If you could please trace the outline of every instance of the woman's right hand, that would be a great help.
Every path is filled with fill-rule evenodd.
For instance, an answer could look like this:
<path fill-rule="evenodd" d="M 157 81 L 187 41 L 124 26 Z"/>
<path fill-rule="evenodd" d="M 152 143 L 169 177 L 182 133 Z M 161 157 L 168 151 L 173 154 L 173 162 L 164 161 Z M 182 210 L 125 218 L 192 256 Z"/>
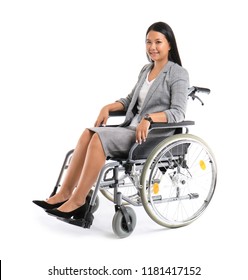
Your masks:
<path fill-rule="evenodd" d="M 104 106 L 100 111 L 100 112 L 94 125 L 96 127 L 102 126 L 106 126 L 107 121 L 109 117 L 109 110 L 107 106 Z"/>

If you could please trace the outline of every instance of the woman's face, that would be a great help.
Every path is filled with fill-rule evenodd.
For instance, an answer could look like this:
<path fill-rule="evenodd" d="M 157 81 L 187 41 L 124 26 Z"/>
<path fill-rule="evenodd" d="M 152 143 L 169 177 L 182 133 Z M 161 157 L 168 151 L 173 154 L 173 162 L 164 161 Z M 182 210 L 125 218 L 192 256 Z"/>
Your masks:
<path fill-rule="evenodd" d="M 147 54 L 152 61 L 157 62 L 167 63 L 168 59 L 169 51 L 170 49 L 170 45 L 166 38 L 162 33 L 154 31 L 150 31 L 147 35 L 146 40 L 146 50 Z"/>

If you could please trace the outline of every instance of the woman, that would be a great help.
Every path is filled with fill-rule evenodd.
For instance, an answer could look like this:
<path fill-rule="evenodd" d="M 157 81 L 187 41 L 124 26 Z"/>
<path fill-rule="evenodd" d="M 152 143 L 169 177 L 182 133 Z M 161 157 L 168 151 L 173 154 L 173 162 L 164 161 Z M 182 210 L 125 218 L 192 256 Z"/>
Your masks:
<path fill-rule="evenodd" d="M 148 29 L 146 35 L 146 52 L 150 63 L 144 66 L 140 73 L 137 84 L 129 95 L 103 107 L 100 112 L 95 123 L 95 127 L 86 129 L 81 136 L 74 151 L 73 156 L 64 181 L 58 193 L 51 197 L 45 201 L 32 201 L 37 205 L 47 210 L 47 212 L 58 217 L 71 218 L 82 218 L 87 208 L 87 202 L 86 198 L 92 186 L 95 182 L 101 169 L 105 163 L 106 157 L 123 156 L 127 155 L 132 145 L 135 141 L 141 143 L 147 139 L 148 131 L 151 122 L 178 122 L 183 120 L 185 116 L 187 97 L 187 90 L 189 86 L 188 72 L 182 66 L 175 38 L 172 29 L 166 23 L 158 22 L 151 25 Z M 118 127 L 106 127 L 106 123 L 111 111 L 126 110 L 126 118 L 123 124 Z M 166 135 L 174 133 L 170 131 Z M 156 137 L 151 135 L 149 133 L 149 137 Z"/>

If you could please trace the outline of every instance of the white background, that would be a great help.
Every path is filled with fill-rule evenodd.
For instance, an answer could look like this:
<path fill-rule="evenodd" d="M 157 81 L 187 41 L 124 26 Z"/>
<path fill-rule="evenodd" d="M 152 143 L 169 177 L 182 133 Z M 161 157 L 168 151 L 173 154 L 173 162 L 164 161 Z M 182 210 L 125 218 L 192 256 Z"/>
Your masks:
<path fill-rule="evenodd" d="M 0 168 L 0 215 L 0 255 L 3 279 L 61 279 L 48 276 L 48 269 L 53 267 L 100 268 L 104 265 L 111 267 L 140 269 L 144 266 L 202 266 L 202 276 L 195 277 L 185 276 L 186 279 L 244 279 L 246 268 L 245 256 L 247 251 L 247 152 L 246 148 L 247 92 L 247 15 L 244 1 L 199 1 L 195 0 L 123 1 L 106 0 L 84 1 L 45 0 L 41 1 L 9 1 L 0 2 L 0 119 L 1 123 Z M 32 204 L 32 199 L 45 199 L 54 187 L 65 153 L 74 147 L 79 135 L 85 127 L 92 126 L 100 108 L 105 104 L 127 95 L 134 85 L 141 67 L 147 62 L 144 42 L 146 29 L 155 21 L 164 21 L 170 24 L 175 33 L 183 65 L 189 71 L 191 84 L 211 88 L 211 94 L 204 98 L 205 106 L 190 102 L 187 119 L 195 119 L 196 125 L 192 132 L 203 138 L 212 147 L 218 163 L 218 182 L 216 192 L 209 207 L 201 218 L 187 227 L 168 231 L 154 223 L 141 208 L 136 209 L 137 223 L 135 231 L 129 238 L 119 239 L 114 236 L 111 226 L 114 209 L 113 205 L 100 195 L 101 204 L 90 230 L 74 227 L 47 216 L 42 210 Z M 137 274 L 129 279 L 141 279 L 141 275 Z M 71 276 L 63 279 L 84 279 Z M 174 279 L 185 278 L 170 276 Z"/>

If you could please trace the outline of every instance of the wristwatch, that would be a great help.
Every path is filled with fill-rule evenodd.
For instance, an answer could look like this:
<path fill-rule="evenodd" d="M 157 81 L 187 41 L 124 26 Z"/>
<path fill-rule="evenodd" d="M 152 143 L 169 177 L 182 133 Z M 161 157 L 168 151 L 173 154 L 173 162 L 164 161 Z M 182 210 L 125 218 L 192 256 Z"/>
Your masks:
<path fill-rule="evenodd" d="M 153 122 L 152 118 L 148 115 L 150 114 L 145 114 L 144 119 L 150 122 L 151 125 Z"/>

